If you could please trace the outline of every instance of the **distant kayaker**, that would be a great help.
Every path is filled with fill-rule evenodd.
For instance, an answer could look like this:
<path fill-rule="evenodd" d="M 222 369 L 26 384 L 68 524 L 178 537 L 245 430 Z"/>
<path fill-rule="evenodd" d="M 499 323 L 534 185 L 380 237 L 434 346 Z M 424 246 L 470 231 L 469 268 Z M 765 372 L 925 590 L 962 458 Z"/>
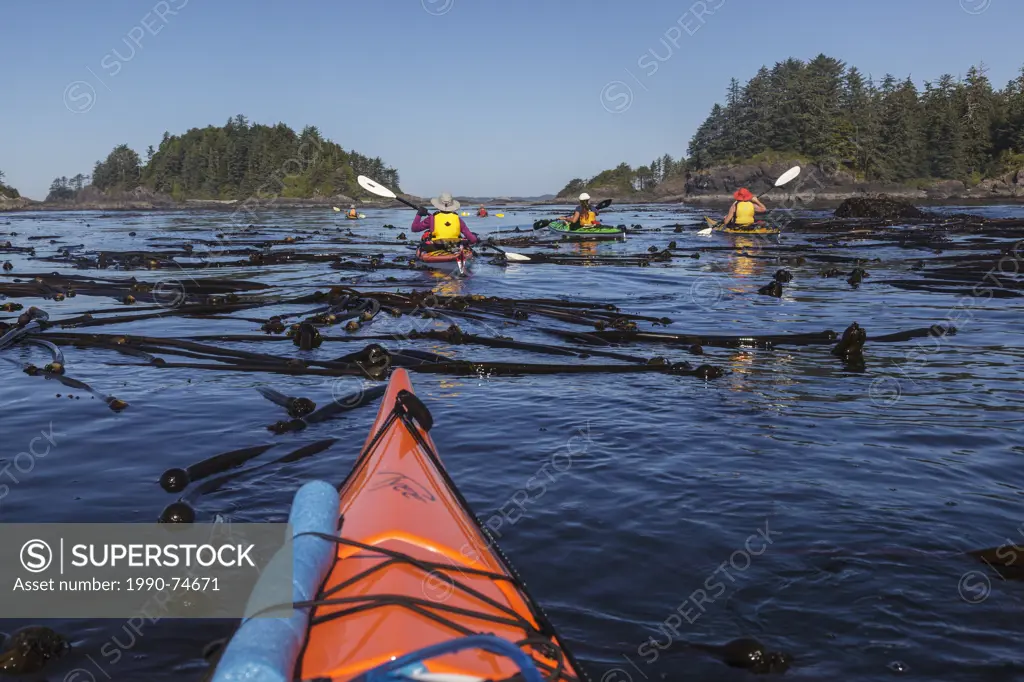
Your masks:
<path fill-rule="evenodd" d="M 478 210 L 478 214 L 477 212 L 478 217 L 487 217 L 488 213 L 484 206 L 482 205 L 481 205 Z"/>
<path fill-rule="evenodd" d="M 579 197 L 579 202 L 571 218 L 565 218 L 566 221 L 574 226 L 585 227 L 594 225 L 597 221 L 597 213 L 589 205 L 590 197 L 589 193 L 582 193 Z"/>
<path fill-rule="evenodd" d="M 727 226 L 734 221 L 736 226 L 742 228 L 751 227 L 756 223 L 755 213 L 765 213 L 767 209 L 760 200 L 744 187 L 734 193 L 734 202 L 722 223 L 722 228 Z"/>
<path fill-rule="evenodd" d="M 357 218 L 358 216 L 356 211 L 356 207 L 352 204 L 348 212 L 348 217 L 351 218 Z"/>
<path fill-rule="evenodd" d="M 412 224 L 411 231 L 416 232 L 428 231 L 423 237 L 423 241 L 454 240 L 464 238 L 472 245 L 479 241 L 477 236 L 470 231 L 466 223 L 457 212 L 460 207 L 460 203 L 454 199 L 450 193 L 444 192 L 439 197 L 431 199 L 431 204 L 438 210 L 431 214 L 424 208 L 420 209 Z"/>

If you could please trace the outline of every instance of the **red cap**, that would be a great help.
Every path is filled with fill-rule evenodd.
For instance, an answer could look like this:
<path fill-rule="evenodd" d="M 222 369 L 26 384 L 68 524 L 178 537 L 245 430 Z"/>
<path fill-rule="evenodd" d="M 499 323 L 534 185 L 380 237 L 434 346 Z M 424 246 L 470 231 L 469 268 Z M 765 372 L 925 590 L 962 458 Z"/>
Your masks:
<path fill-rule="evenodd" d="M 752 200 L 753 196 L 750 191 L 746 188 L 741 188 L 735 192 L 733 196 L 738 201 L 747 201 Z"/>

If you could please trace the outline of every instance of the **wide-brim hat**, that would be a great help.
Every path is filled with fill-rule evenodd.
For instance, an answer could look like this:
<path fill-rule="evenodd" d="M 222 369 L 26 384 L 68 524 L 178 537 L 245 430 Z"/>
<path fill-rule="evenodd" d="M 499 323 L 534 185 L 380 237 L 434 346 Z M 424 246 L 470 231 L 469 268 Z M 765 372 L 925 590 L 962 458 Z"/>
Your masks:
<path fill-rule="evenodd" d="M 438 197 L 431 199 L 431 204 L 439 210 L 448 212 L 458 210 L 461 204 L 453 198 L 451 194 L 447 192 L 444 192 Z"/>
<path fill-rule="evenodd" d="M 733 194 L 735 200 L 740 201 L 748 201 L 753 198 L 752 193 L 746 188 L 741 188 Z"/>

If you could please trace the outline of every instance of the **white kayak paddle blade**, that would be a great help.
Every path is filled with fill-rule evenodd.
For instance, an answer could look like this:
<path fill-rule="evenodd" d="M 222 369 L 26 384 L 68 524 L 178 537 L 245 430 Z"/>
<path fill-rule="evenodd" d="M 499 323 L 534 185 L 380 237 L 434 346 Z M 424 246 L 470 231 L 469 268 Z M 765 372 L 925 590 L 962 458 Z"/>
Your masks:
<path fill-rule="evenodd" d="M 795 166 L 779 177 L 775 184 L 776 187 L 784 185 L 795 179 L 800 174 L 801 170 L 800 166 Z"/>
<path fill-rule="evenodd" d="M 364 189 L 378 196 L 394 199 L 397 198 L 394 192 L 365 176 L 360 175 L 357 179 L 358 184 Z"/>

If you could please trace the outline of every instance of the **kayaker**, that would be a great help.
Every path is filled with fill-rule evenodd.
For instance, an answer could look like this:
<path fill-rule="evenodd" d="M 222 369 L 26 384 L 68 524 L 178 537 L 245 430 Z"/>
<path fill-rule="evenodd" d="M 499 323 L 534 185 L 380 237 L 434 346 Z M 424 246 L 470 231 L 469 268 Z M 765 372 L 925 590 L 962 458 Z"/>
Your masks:
<path fill-rule="evenodd" d="M 425 242 L 465 239 L 472 245 L 479 241 L 478 237 L 470 231 L 466 223 L 457 212 L 461 204 L 454 199 L 450 193 L 444 192 L 438 197 L 431 199 L 431 203 L 437 210 L 431 215 L 427 209 L 421 207 L 412 224 L 411 231 L 416 232 L 426 232 L 422 239 Z"/>
<path fill-rule="evenodd" d="M 348 217 L 351 218 L 357 218 L 358 216 L 356 211 L 356 207 L 352 204 L 348 212 Z"/>
<path fill-rule="evenodd" d="M 483 205 L 481 205 L 478 210 L 478 217 L 487 217 L 488 213 Z"/>
<path fill-rule="evenodd" d="M 735 200 L 722 223 L 722 227 L 726 227 L 734 220 L 736 227 L 747 228 L 753 227 L 756 221 L 755 214 L 767 212 L 766 208 L 761 201 L 750 192 L 748 188 L 742 187 L 733 194 Z"/>
<path fill-rule="evenodd" d="M 573 227 L 586 227 L 593 226 L 597 221 L 597 213 L 591 208 L 589 202 L 591 196 L 587 193 L 582 193 L 579 197 L 579 202 L 571 218 L 563 218 L 567 222 L 573 225 Z"/>

